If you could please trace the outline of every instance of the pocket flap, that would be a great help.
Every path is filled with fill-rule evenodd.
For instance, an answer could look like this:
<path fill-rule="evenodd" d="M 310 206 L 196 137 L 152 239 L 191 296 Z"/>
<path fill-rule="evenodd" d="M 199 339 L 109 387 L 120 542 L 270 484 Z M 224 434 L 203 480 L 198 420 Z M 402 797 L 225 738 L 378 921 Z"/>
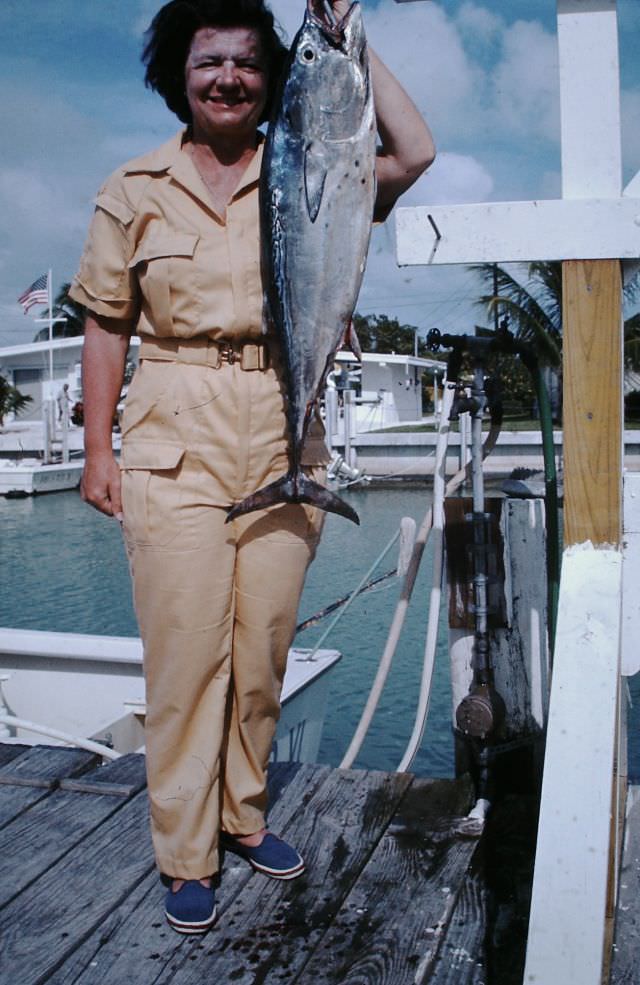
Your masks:
<path fill-rule="evenodd" d="M 106 192 L 102 192 L 94 200 L 97 207 L 108 213 L 117 219 L 125 226 L 131 223 L 135 215 L 135 210 L 119 199 Z"/>
<path fill-rule="evenodd" d="M 181 234 L 158 238 L 153 238 L 148 241 L 143 240 L 129 263 L 129 267 L 133 267 L 140 262 L 154 259 L 178 256 L 191 258 L 194 254 L 196 246 L 199 240 L 199 236 L 195 234 Z"/>
<path fill-rule="evenodd" d="M 131 470 L 169 470 L 177 468 L 185 452 L 185 448 L 181 445 L 164 442 L 137 440 L 124 443 L 121 450 L 120 463 L 122 469 Z"/>

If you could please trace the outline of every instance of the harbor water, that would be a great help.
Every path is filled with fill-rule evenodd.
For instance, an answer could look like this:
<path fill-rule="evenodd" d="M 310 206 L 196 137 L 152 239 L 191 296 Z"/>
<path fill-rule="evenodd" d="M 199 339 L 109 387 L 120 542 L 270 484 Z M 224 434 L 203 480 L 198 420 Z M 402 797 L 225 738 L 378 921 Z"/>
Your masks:
<path fill-rule="evenodd" d="M 138 635 L 131 602 L 128 567 L 118 524 L 84 505 L 76 491 L 18 500 L 0 499 L 0 559 L 4 576 L 0 602 L 0 626 L 109 635 Z M 329 514 L 316 558 L 310 569 L 299 611 L 300 621 L 352 591 L 398 528 L 402 516 L 412 516 L 420 526 L 432 495 L 424 487 L 386 490 L 351 490 L 343 494 L 360 515 L 361 527 Z M 322 646 L 339 649 L 344 657 L 332 672 L 329 702 L 319 760 L 337 766 L 353 735 L 375 674 L 402 582 L 395 576 L 358 598 Z M 375 718 L 356 765 L 390 771 L 398 765 L 412 731 L 421 676 L 432 559 L 428 545 L 394 663 Z M 428 725 L 414 770 L 422 775 L 443 776 L 453 774 L 450 696 L 445 625 L 442 621 Z M 297 636 L 294 646 L 311 648 L 329 623 L 326 618 Z M 398 552 L 395 546 L 375 572 L 380 575 L 396 566 Z"/>
<path fill-rule="evenodd" d="M 0 597 L 0 626 L 109 635 L 138 635 L 131 602 L 128 567 L 118 524 L 86 506 L 75 491 L 19 500 L 0 499 L 0 559 L 3 581 Z M 431 492 L 422 488 L 405 487 L 394 489 L 353 489 L 343 494 L 360 515 L 361 527 L 329 514 L 316 559 L 310 569 L 299 611 L 300 621 L 351 592 L 396 531 L 403 516 L 411 516 L 420 524 L 430 503 Z M 401 585 L 396 576 L 358 598 L 323 645 L 341 650 L 343 657 L 332 672 L 330 694 L 319 760 L 338 766 L 357 725 L 380 659 Z M 392 670 L 368 736 L 355 765 L 391 771 L 398 765 L 413 728 L 422 667 L 429 591 L 432 579 L 432 552 L 428 544 Z M 430 709 L 422 746 L 412 769 L 421 776 L 450 776 L 454 771 L 446 619 L 442 612 Z M 640 674 L 628 681 L 629 711 L 629 773 L 637 781 L 640 777 Z M 324 620 L 298 635 L 293 645 L 310 649 L 329 623 Z M 379 575 L 395 567 L 398 552 L 395 547 L 375 572 Z"/>

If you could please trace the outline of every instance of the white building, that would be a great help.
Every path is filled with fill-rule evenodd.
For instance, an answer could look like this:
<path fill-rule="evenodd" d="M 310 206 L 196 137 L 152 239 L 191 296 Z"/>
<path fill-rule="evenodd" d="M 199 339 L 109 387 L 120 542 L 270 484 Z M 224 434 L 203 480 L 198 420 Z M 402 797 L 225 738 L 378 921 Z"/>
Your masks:
<path fill-rule="evenodd" d="M 42 406 L 47 399 L 55 399 L 64 383 L 69 384 L 69 395 L 73 402 L 80 399 L 81 389 L 80 367 L 83 337 L 58 338 L 52 341 L 34 342 L 0 348 L 0 374 L 23 394 L 32 397 L 32 401 L 18 417 L 19 422 L 40 421 L 43 415 Z"/>
<path fill-rule="evenodd" d="M 356 389 L 355 405 L 351 411 L 351 433 L 355 434 L 382 429 L 400 424 L 416 423 L 422 421 L 422 376 L 427 373 L 433 386 L 436 409 L 441 386 L 446 367 L 444 362 L 403 354 L 363 353 L 360 361 L 351 351 L 339 351 L 335 357 L 339 370 L 330 375 L 329 388 L 338 388 L 345 383 L 348 374 L 349 386 Z M 327 432 L 343 441 L 344 423 L 343 409 L 327 390 Z"/>

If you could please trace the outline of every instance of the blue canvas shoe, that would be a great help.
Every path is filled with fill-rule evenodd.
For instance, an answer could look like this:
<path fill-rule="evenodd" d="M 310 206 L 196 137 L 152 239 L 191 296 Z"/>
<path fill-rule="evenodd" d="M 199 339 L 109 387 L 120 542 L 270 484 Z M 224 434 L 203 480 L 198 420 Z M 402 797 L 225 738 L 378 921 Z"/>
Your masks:
<path fill-rule="evenodd" d="M 304 872 L 305 864 L 303 859 L 296 850 L 270 832 L 265 834 L 262 842 L 257 846 L 251 846 L 241 843 L 232 835 L 222 832 L 220 836 L 221 847 L 245 859 L 255 870 L 272 878 L 286 880 L 295 878 Z"/>
<path fill-rule="evenodd" d="M 187 880 L 178 891 L 174 892 L 169 888 L 165 901 L 165 915 L 170 926 L 179 933 L 186 934 L 205 934 L 215 922 L 217 914 L 214 889 L 203 886 L 199 880 Z"/>

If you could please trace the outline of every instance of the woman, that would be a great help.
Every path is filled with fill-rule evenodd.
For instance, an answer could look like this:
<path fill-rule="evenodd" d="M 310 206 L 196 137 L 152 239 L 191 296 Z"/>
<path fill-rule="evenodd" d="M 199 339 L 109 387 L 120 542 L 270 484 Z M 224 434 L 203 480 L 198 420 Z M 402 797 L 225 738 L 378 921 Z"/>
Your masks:
<path fill-rule="evenodd" d="M 225 523 L 228 507 L 283 473 L 288 454 L 277 340 L 263 330 L 257 191 L 262 149 L 258 125 L 265 120 L 285 53 L 263 0 L 172 0 L 153 18 L 144 55 L 146 79 L 187 126 L 171 142 L 117 170 L 101 189 L 81 264 L 70 294 L 87 307 L 83 369 L 86 462 L 81 492 L 87 502 L 122 522 L 132 571 L 135 606 L 143 641 L 147 697 L 146 752 L 153 841 L 159 868 L 169 885 L 165 909 L 170 926 L 182 933 L 206 932 L 216 917 L 213 877 L 218 872 L 218 843 L 245 858 L 257 870 L 277 879 L 295 878 L 305 868 L 301 855 L 265 828 L 266 769 L 279 711 L 280 690 L 304 577 L 320 536 L 322 516 L 306 505 L 285 504 Z M 435 156 L 429 130 L 400 86 L 374 56 L 374 84 L 381 146 L 376 213 L 382 218 Z M 111 451 L 111 421 L 120 393 L 129 338 L 134 331 L 141 337 L 140 365 L 130 389 L 123 417 L 120 467 Z M 328 457 L 320 434 L 309 436 L 302 465 L 321 473 Z M 344 0 L 331 0 L 335 17 L 342 18 L 350 5 Z"/>

